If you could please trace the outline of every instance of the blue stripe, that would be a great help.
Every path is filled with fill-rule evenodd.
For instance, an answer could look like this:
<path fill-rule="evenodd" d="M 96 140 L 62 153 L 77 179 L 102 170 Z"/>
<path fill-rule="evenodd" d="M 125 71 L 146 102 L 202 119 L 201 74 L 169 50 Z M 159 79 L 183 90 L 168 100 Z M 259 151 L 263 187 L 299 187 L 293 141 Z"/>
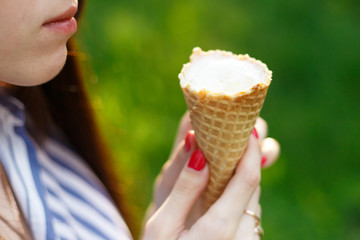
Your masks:
<path fill-rule="evenodd" d="M 97 206 L 90 203 L 87 199 L 87 198 L 80 194 L 75 190 L 71 188 L 70 188 L 59 181 L 56 180 L 56 176 L 55 175 L 51 173 L 51 171 L 44 166 L 43 167 L 43 171 L 49 173 L 47 174 L 55 179 L 54 181 L 61 187 L 62 191 L 63 190 L 74 197 L 83 202 L 84 206 L 85 204 L 87 205 L 91 208 L 93 209 L 109 221 L 109 225 L 110 223 L 114 224 L 111 218 L 103 213 Z M 49 189 L 50 192 L 51 190 L 51 188 L 47 188 Z"/>
<path fill-rule="evenodd" d="M 87 183 L 93 188 L 99 192 L 109 200 L 111 200 L 108 194 L 101 185 L 100 185 L 95 181 L 91 181 L 88 176 L 86 176 L 81 173 L 77 171 L 71 166 L 67 164 L 67 163 L 63 161 L 57 156 L 51 153 L 46 149 L 45 150 L 45 151 L 51 160 L 57 165 L 62 168 L 67 170 L 83 180 Z M 76 161 L 75 159 L 72 160 Z"/>
<path fill-rule="evenodd" d="M 80 239 L 80 238 L 77 233 L 72 227 L 68 221 L 61 215 L 55 212 L 52 212 L 52 220 L 56 219 L 58 221 L 63 223 L 68 226 L 69 226 L 70 229 L 72 229 L 76 236 L 76 239 Z M 64 238 L 59 238 L 62 239 Z M 53 193 L 52 195 L 54 195 Z"/>
<path fill-rule="evenodd" d="M 108 239 L 110 238 L 103 233 L 103 232 L 94 225 L 87 221 L 87 219 L 80 218 L 80 217 L 76 215 L 77 214 L 73 212 L 67 207 L 66 207 L 67 209 L 71 214 L 74 220 L 75 221 L 79 224 L 84 226 L 86 229 L 104 239 Z M 60 196 L 57 195 L 53 190 L 49 188 L 48 191 L 48 193 L 52 195 L 55 198 L 60 200 L 58 201 L 62 201 Z M 64 203 L 65 207 L 67 205 Z"/>
<path fill-rule="evenodd" d="M 67 221 L 67 220 L 64 216 L 59 214 L 59 213 L 50 210 L 51 212 L 51 222 L 53 223 L 55 219 L 60 222 L 65 224 L 66 225 L 71 229 L 72 229 L 75 234 L 77 239 L 80 239 L 76 231 L 72 228 L 71 223 Z M 57 199 L 64 204 L 65 208 L 68 210 L 65 203 L 63 203 L 61 199 L 59 199 L 51 189 L 47 188 L 48 189 L 47 194 L 52 196 Z M 54 236 L 58 237 L 56 232 L 55 234 L 54 232 Z M 69 214 L 72 218 L 72 215 L 69 211 Z M 55 233 L 55 230 L 54 231 Z"/>
<path fill-rule="evenodd" d="M 15 127 L 15 132 L 21 137 L 22 137 L 25 143 L 27 148 L 31 171 L 34 179 L 35 184 L 39 194 L 39 197 L 44 207 L 45 216 L 46 224 L 46 239 L 54 239 L 54 231 L 52 223 L 51 225 L 50 217 L 51 215 L 48 209 L 45 198 L 45 194 L 46 192 L 44 187 L 41 182 L 40 177 L 40 172 L 41 168 L 40 168 L 35 150 L 36 149 L 34 145 L 30 140 L 24 128 L 25 127 Z"/>
<path fill-rule="evenodd" d="M 111 239 L 107 236 L 95 226 L 87 222 L 75 215 L 73 215 L 74 219 L 80 224 L 82 225 L 88 230 L 93 233 L 95 234 L 93 235 L 98 235 L 100 237 L 104 239 L 109 239 L 109 240 Z"/>
<path fill-rule="evenodd" d="M 54 219 L 58 220 L 58 221 L 63 223 L 69 226 L 70 226 L 70 224 L 65 218 L 65 217 L 57 213 L 58 212 L 51 211 L 52 215 L 52 222 Z M 50 194 L 53 195 L 55 194 Z"/>

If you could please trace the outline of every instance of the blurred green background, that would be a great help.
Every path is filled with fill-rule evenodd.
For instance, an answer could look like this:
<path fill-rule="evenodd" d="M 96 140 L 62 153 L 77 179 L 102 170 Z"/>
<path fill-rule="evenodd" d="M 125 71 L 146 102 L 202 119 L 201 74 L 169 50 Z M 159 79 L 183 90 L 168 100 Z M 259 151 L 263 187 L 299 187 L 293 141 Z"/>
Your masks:
<path fill-rule="evenodd" d="M 177 77 L 183 64 L 188 61 L 193 47 L 199 46 L 204 50 L 219 49 L 248 54 L 266 63 L 273 72 L 273 80 L 261 114 L 268 122 L 270 136 L 277 138 L 282 146 L 282 154 L 276 165 L 263 171 L 262 188 L 263 226 L 265 230 L 264 239 L 359 239 L 360 233 L 360 93 L 360 0 L 304 0 L 300 1 L 288 0 L 186 0 L 182 1 L 166 0 L 131 1 L 111 0 L 89 0 L 87 4 L 85 16 L 80 24 L 78 39 L 81 49 L 85 53 L 88 83 L 104 131 L 118 161 L 118 170 L 127 185 L 127 191 L 135 216 L 140 220 L 151 198 L 153 181 L 167 158 L 173 142 L 179 120 L 186 108 Z"/>

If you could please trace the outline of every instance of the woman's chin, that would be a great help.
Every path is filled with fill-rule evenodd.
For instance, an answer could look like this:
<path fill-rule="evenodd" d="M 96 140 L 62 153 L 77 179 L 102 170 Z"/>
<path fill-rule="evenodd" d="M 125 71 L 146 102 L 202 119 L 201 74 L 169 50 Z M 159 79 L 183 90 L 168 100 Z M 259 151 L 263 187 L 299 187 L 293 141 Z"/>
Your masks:
<path fill-rule="evenodd" d="M 22 69 L 18 69 L 17 74 L 13 76 L 9 76 L 1 80 L 13 85 L 22 86 L 35 86 L 40 85 L 49 81 L 56 77 L 63 68 L 66 61 L 67 55 L 67 50 L 65 46 L 60 52 L 59 50 L 50 57 L 48 56 L 45 58 L 38 58 L 30 62 L 25 62 L 19 66 Z"/>
<path fill-rule="evenodd" d="M 65 64 L 67 57 L 67 51 L 66 47 L 65 47 L 60 50 L 59 50 L 50 57 L 46 59 L 49 61 L 45 61 L 39 64 L 38 70 L 36 74 L 35 73 L 36 78 L 29 79 L 29 85 L 36 86 L 34 85 L 39 85 L 47 82 L 51 80 L 59 74 L 59 73 L 63 68 Z"/>

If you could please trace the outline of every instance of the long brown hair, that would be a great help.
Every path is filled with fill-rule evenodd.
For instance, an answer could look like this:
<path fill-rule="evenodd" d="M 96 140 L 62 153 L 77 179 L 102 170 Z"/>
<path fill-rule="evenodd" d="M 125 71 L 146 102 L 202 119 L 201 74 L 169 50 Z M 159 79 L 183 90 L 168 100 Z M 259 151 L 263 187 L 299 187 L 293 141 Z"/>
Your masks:
<path fill-rule="evenodd" d="M 84 82 L 83 76 L 80 70 L 76 54 L 71 54 L 68 58 L 62 71 L 52 80 L 47 83 L 40 86 L 30 87 L 18 87 L 16 91 L 16 95 L 25 105 L 38 131 L 46 133 L 50 124 L 54 124 L 61 130 L 77 153 L 83 158 L 105 186 L 128 225 L 133 234 L 137 235 L 137 229 L 133 229 L 136 223 L 132 221 L 129 208 L 126 203 L 119 177 L 115 174 L 114 161 L 106 146 L 95 119 L 93 110 L 91 106 Z M 68 50 L 76 52 L 74 43 L 71 38 L 68 44 Z M 76 18 L 84 7 L 84 0 L 79 0 L 79 11 Z"/>

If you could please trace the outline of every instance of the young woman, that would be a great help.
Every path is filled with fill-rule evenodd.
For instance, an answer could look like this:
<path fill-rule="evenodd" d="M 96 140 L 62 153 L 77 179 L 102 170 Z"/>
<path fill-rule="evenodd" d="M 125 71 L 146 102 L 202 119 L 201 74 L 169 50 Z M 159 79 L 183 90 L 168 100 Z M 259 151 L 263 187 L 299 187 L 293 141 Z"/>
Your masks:
<path fill-rule="evenodd" d="M 0 208 L 0 239 L 131 239 L 131 222 L 113 171 L 111 158 L 100 137 L 76 62 L 76 57 L 67 55 L 68 50 L 74 50 L 70 38 L 77 28 L 76 15 L 82 9 L 83 1 L 71 0 L 0 0 Z M 265 138 L 267 130 L 265 121 L 259 119 L 246 151 L 231 181 L 220 199 L 202 217 L 196 204 L 208 180 L 208 171 L 204 157 L 197 147 L 195 137 L 191 129 L 189 119 L 186 114 L 181 122 L 173 153 L 158 178 L 154 193 L 154 200 L 148 212 L 142 238 L 150 239 L 260 239 L 262 232 L 258 218 L 260 214 L 259 199 L 259 186 L 261 162 L 267 166 L 276 160 L 279 150 L 277 141 Z"/>

